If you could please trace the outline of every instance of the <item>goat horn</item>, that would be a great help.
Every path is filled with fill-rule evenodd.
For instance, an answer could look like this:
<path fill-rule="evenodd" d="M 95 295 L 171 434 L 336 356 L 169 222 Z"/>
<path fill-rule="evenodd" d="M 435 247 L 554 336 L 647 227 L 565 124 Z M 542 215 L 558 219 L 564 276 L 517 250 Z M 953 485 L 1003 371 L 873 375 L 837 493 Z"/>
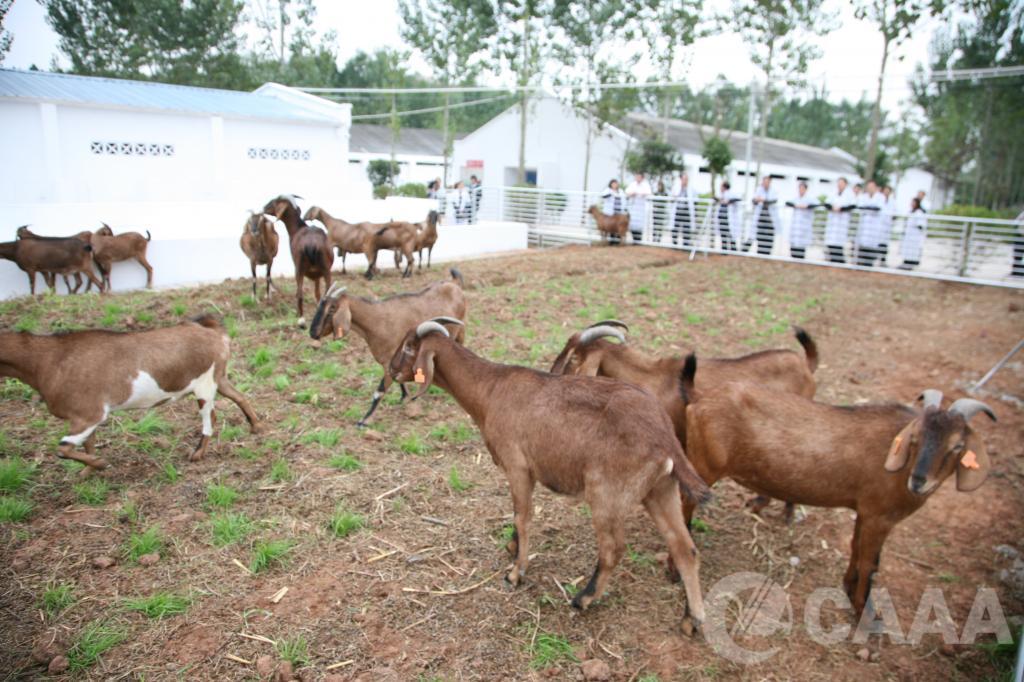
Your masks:
<path fill-rule="evenodd" d="M 341 286 L 339 282 L 334 282 L 326 293 L 324 297 L 333 300 L 338 298 L 347 290 L 347 286 Z"/>
<path fill-rule="evenodd" d="M 621 321 L 614 319 L 608 319 L 589 325 L 588 329 L 597 327 L 602 326 L 608 326 L 619 327 L 623 329 L 628 332 L 629 330 L 628 325 Z"/>
<path fill-rule="evenodd" d="M 450 339 L 450 334 L 446 328 L 441 324 L 433 320 L 432 320 L 421 323 L 416 329 L 416 337 L 421 338 L 427 334 L 436 331 L 441 333 Z"/>
<path fill-rule="evenodd" d="M 918 398 L 918 400 L 922 401 L 924 408 L 932 407 L 939 408 L 943 397 L 942 391 L 935 389 L 925 389 Z"/>
<path fill-rule="evenodd" d="M 618 339 L 621 344 L 626 342 L 625 334 L 619 329 L 613 326 L 593 326 L 586 329 L 579 335 L 579 345 L 585 345 L 599 338 L 611 336 Z"/>
<path fill-rule="evenodd" d="M 431 322 L 437 322 L 443 324 L 452 324 L 460 326 L 465 326 L 463 321 L 453 317 L 445 316 L 440 316 L 438 317 L 432 318 Z"/>
<path fill-rule="evenodd" d="M 991 408 L 986 404 L 971 398 L 962 398 L 953 402 L 948 411 L 952 413 L 961 415 L 967 422 L 979 412 L 983 412 L 993 421 L 997 421 L 996 416 Z"/>

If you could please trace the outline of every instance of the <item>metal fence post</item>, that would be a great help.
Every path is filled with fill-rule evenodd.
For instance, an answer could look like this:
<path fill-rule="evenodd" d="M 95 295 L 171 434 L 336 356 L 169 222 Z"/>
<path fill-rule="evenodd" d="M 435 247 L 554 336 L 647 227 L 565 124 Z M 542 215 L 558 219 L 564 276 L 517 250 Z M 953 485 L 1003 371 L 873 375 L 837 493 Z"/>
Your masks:
<path fill-rule="evenodd" d="M 971 241 L 973 237 L 974 227 L 974 222 L 969 222 L 963 232 L 961 248 L 961 261 L 958 270 L 958 275 L 962 277 L 966 276 L 969 264 L 970 251 Z"/>

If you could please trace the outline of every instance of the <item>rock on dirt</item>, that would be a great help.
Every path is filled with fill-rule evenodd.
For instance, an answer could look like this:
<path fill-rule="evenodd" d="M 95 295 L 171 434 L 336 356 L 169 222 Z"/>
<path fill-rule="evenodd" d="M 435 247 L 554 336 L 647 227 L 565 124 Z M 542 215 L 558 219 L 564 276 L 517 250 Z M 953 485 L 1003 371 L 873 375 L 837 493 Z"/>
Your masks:
<path fill-rule="evenodd" d="M 62 673 L 68 669 L 69 665 L 69 659 L 63 655 L 58 655 L 50 661 L 47 669 L 48 675 L 57 675 Z"/>
<path fill-rule="evenodd" d="M 378 442 L 383 440 L 384 438 L 383 434 L 374 430 L 366 429 L 362 434 L 364 439 L 369 441 Z"/>
<path fill-rule="evenodd" d="M 97 569 L 106 569 L 116 565 L 116 561 L 114 558 L 107 556 L 97 556 L 92 559 L 92 566 Z"/>
<path fill-rule="evenodd" d="M 861 660 L 866 662 L 870 660 L 871 654 L 870 650 L 866 646 L 857 651 L 856 656 Z"/>
<path fill-rule="evenodd" d="M 292 665 L 289 661 L 281 661 L 278 671 L 278 682 L 290 682 L 295 678 Z"/>
<path fill-rule="evenodd" d="M 141 555 L 138 559 L 138 563 L 143 566 L 152 566 L 158 563 L 160 559 L 159 553 L 154 552 L 149 554 Z"/>
<path fill-rule="evenodd" d="M 47 632 L 40 636 L 35 642 L 31 652 L 32 660 L 37 663 L 46 663 L 59 654 L 61 650 L 61 646 L 55 639 L 52 632 Z"/>
<path fill-rule="evenodd" d="M 270 679 L 274 672 L 274 662 L 271 656 L 267 655 L 261 655 L 256 660 L 255 666 L 258 677 L 262 680 Z"/>
<path fill-rule="evenodd" d="M 591 659 L 584 661 L 581 665 L 581 669 L 585 680 L 592 681 L 606 681 L 610 679 L 611 673 L 610 669 L 607 663 L 600 659 Z"/>

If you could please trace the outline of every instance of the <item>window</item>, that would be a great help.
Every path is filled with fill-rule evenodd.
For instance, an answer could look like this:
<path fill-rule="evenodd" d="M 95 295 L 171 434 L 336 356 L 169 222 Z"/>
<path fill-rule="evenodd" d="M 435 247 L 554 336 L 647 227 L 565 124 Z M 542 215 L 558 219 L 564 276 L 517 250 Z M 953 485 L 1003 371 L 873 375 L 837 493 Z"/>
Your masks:
<path fill-rule="evenodd" d="M 310 150 L 274 148 L 250 147 L 247 150 L 247 158 L 257 160 L 296 160 L 309 161 L 311 157 Z"/>
<path fill-rule="evenodd" d="M 175 155 L 175 147 L 171 144 L 134 142 L 94 141 L 90 143 L 90 151 L 96 155 L 143 156 L 158 157 L 170 157 Z"/>

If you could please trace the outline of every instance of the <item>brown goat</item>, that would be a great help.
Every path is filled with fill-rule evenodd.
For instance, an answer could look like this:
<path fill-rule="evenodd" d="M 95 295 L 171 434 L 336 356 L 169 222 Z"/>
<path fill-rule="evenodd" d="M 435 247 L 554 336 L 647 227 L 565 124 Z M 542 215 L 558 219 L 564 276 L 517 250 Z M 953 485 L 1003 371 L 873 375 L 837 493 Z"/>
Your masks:
<path fill-rule="evenodd" d="M 417 229 L 415 224 L 402 221 L 391 221 L 378 231 L 372 232 L 365 237 L 364 253 L 365 253 L 369 264 L 365 275 L 366 279 L 372 279 L 377 270 L 376 265 L 377 253 L 381 250 L 391 249 L 396 251 L 396 264 L 400 262 L 397 253 L 399 253 L 406 258 L 406 267 L 402 274 L 403 279 L 412 276 L 413 253 L 416 242 Z"/>
<path fill-rule="evenodd" d="M 955 471 L 957 489 L 966 492 L 981 486 L 991 466 L 981 437 L 968 424 L 979 411 L 996 420 L 991 408 L 973 399 L 960 399 L 943 411 L 940 391 L 929 390 L 922 393 L 923 410 L 896 404 L 853 406 L 830 406 L 797 395 L 750 383 L 727 383 L 707 392 L 692 388 L 696 360 L 684 371 L 683 388 L 688 392 L 686 453 L 700 475 L 710 484 L 726 476 L 762 494 L 812 506 L 850 508 L 857 514 L 851 546 L 851 559 L 843 581 L 846 592 L 858 615 L 866 605 L 883 544 L 892 528 L 923 505 L 930 494 Z M 685 502 L 687 519 L 694 505 Z"/>
<path fill-rule="evenodd" d="M 316 340 L 328 335 L 340 338 L 353 331 L 365 340 L 374 359 L 385 369 L 408 330 L 424 319 L 441 316 L 449 316 L 464 320 L 467 308 L 463 289 L 464 283 L 460 271 L 451 268 L 451 279 L 435 283 L 416 293 L 403 293 L 377 301 L 348 295 L 344 287 L 333 286 L 320 302 L 310 328 L 310 336 Z M 364 427 L 392 382 L 386 371 L 372 398 L 371 407 L 357 425 Z M 464 339 L 464 327 L 459 326 L 456 332 L 456 340 L 461 343 Z M 407 394 L 404 384 L 400 385 L 403 400 Z"/>
<path fill-rule="evenodd" d="M 93 256 L 97 267 L 100 271 L 106 291 L 111 291 L 111 284 L 110 273 L 114 263 L 132 259 L 136 260 L 147 272 L 147 288 L 152 288 L 153 270 L 146 257 L 151 235 L 147 229 L 145 237 L 137 232 L 125 232 L 115 236 L 109 225 L 102 223 L 102 227 L 93 234 L 92 243 L 94 251 Z M 90 289 L 91 283 L 86 290 Z"/>
<path fill-rule="evenodd" d="M 321 278 L 324 282 L 324 292 L 330 288 L 332 280 L 331 269 L 333 265 L 334 256 L 325 231 L 309 225 L 302 219 L 300 210 L 294 195 L 280 195 L 267 203 L 263 209 L 264 213 L 273 215 L 284 223 L 289 235 L 290 248 L 295 270 L 297 294 L 298 326 L 306 327 L 303 309 L 303 296 L 304 280 L 308 278 L 314 281 L 314 295 L 319 302 Z"/>
<path fill-rule="evenodd" d="M 678 357 L 651 358 L 625 343 L 624 329 L 629 331 L 624 323 L 608 319 L 571 336 L 551 368 L 552 373 L 606 376 L 642 386 L 656 395 L 672 421 L 681 444 L 686 442 L 686 405 L 679 390 L 679 378 L 685 359 Z M 753 381 L 778 390 L 811 398 L 815 395 L 816 385 L 813 375 L 818 363 L 816 344 L 803 329 L 795 327 L 795 334 L 805 353 L 804 357 L 792 350 L 769 350 L 729 359 L 720 358 L 703 360 L 697 388 L 704 391 L 728 381 Z M 759 497 L 749 502 L 755 512 L 759 512 L 769 501 Z M 792 519 L 793 507 L 787 502 L 786 519 Z M 611 343 L 605 337 L 613 337 L 624 343 Z"/>
<path fill-rule="evenodd" d="M 78 239 L 87 244 L 91 244 L 93 233 L 87 230 L 78 233 L 69 237 L 49 237 L 36 234 L 29 229 L 28 224 L 17 228 L 16 233 L 17 239 L 34 239 L 48 241 L 57 241 L 62 239 L 73 238 Z M 61 274 L 69 295 L 77 293 L 82 284 L 82 279 L 80 273 L 75 272 L 73 273 L 75 284 L 72 288 L 67 274 Z M 49 288 L 55 290 L 55 275 L 58 273 L 47 272 L 43 273 L 44 280 Z"/>
<path fill-rule="evenodd" d="M 684 525 L 680 505 L 680 492 L 692 501 L 704 500 L 709 492 L 683 454 L 667 416 L 652 395 L 639 387 L 604 378 L 553 375 L 526 368 L 487 362 L 455 342 L 444 325 L 458 324 L 458 320 L 440 318 L 420 324 L 408 333 L 389 364 L 389 374 L 395 381 L 420 383 L 419 398 L 434 384 L 451 394 L 477 425 L 494 461 L 508 478 L 513 500 L 515 532 L 508 548 L 516 559 L 506 580 L 517 587 L 527 570 L 533 487 L 538 481 L 556 493 L 582 497 L 590 507 L 598 546 L 598 564 L 588 584 L 573 598 L 572 606 L 582 609 L 601 596 L 625 549 L 624 532 L 626 519 L 641 502 L 667 542 L 672 556 L 682 570 L 687 603 L 683 630 L 697 629 L 704 618 L 698 571 L 698 551 Z"/>
<path fill-rule="evenodd" d="M 252 274 L 252 293 L 254 300 L 257 296 L 256 289 L 257 276 L 256 271 L 257 265 L 266 265 L 266 301 L 270 301 L 272 284 L 271 275 L 272 263 L 278 252 L 279 238 L 276 232 L 273 218 L 261 213 L 252 213 L 247 221 L 240 239 L 240 248 L 249 260 Z"/>
<path fill-rule="evenodd" d="M 336 249 L 342 260 L 342 274 L 346 273 L 345 259 L 348 253 L 364 253 L 367 236 L 372 233 L 386 226 L 382 223 L 372 223 L 368 222 L 352 223 L 334 217 L 318 206 L 311 206 L 306 213 L 303 220 L 317 220 L 325 226 L 331 246 Z"/>
<path fill-rule="evenodd" d="M 422 253 L 423 249 L 428 249 L 428 262 L 427 266 L 429 270 L 433 246 L 435 245 L 438 237 L 437 226 L 439 215 L 436 210 L 431 210 L 428 214 L 426 221 L 415 224 L 416 228 L 416 239 L 412 250 L 417 253 L 418 259 L 418 263 L 417 270 L 422 270 L 423 266 L 423 258 Z M 400 252 L 396 251 L 395 256 L 396 270 L 400 265 Z"/>
<path fill-rule="evenodd" d="M 624 239 L 629 227 L 629 214 L 620 214 L 608 215 L 602 212 L 597 205 L 592 205 L 588 211 L 594 218 L 597 228 L 602 234 L 602 238 L 606 240 L 612 237 L 617 237 L 620 245 L 624 243 Z"/>
<path fill-rule="evenodd" d="M 37 239 L 27 238 L 11 242 L 0 243 L 0 257 L 12 261 L 21 269 L 28 274 L 31 294 L 35 296 L 35 276 L 37 272 L 45 273 L 44 278 L 50 289 L 54 289 L 54 276 L 58 274 L 65 275 L 82 273 L 102 291 L 102 284 L 92 271 L 92 246 L 76 238 L 59 238 Z"/>
<path fill-rule="evenodd" d="M 226 369 L 230 351 L 228 335 L 214 317 L 203 316 L 173 327 L 139 332 L 118 332 L 91 330 L 49 335 L 9 332 L 0 334 L 0 377 L 14 377 L 38 391 L 53 415 L 70 423 L 69 435 L 62 438 L 58 456 L 80 461 L 89 467 L 83 473 L 108 466 L 94 454 L 95 429 L 106 421 L 112 412 L 126 409 L 147 408 L 190 394 L 197 397 L 203 422 L 201 441 L 189 459 L 198 460 L 204 456 L 213 430 L 214 400 L 218 392 L 235 402 L 242 410 L 255 432 L 259 429 L 258 419 L 244 398 L 227 380 Z M 75 451 L 84 444 L 85 454 Z"/>

